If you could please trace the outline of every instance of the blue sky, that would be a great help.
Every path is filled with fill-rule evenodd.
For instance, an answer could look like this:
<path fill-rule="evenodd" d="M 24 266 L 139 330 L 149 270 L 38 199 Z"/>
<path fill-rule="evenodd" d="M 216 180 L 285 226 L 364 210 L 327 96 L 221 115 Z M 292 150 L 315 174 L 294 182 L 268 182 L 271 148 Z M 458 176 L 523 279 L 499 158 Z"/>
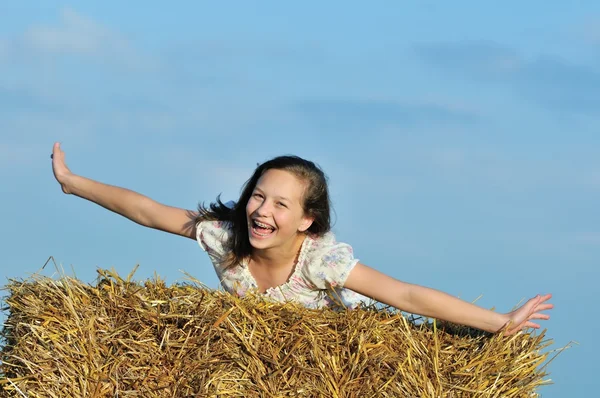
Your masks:
<path fill-rule="evenodd" d="M 318 162 L 330 177 L 338 239 L 353 244 L 357 258 L 399 279 L 434 287 L 469 300 L 482 296 L 481 305 L 507 311 L 524 298 L 543 292 L 554 293 L 552 319 L 544 324 L 557 349 L 574 340 L 580 344 L 562 354 L 548 367 L 555 385 L 542 389 L 544 397 L 582 396 L 591 388 L 600 349 L 595 337 L 600 253 L 600 3 L 590 2 L 505 2 L 493 4 L 382 1 L 368 7 L 357 2 L 248 3 L 179 1 L 174 5 L 134 1 L 124 4 L 97 2 L 0 2 L 0 166 L 2 278 L 22 278 L 39 269 L 50 255 L 84 281 L 93 282 L 97 267 L 113 267 L 125 275 L 138 263 L 138 279 L 158 273 L 170 283 L 183 279 L 182 269 L 215 288 L 218 283 L 208 259 L 195 242 L 143 228 L 78 198 L 63 195 L 51 174 L 49 154 L 54 141 L 61 141 L 71 170 L 87 177 L 139 191 L 163 203 L 190 209 L 219 195 L 233 200 L 257 163 L 280 154 L 293 153 Z"/>

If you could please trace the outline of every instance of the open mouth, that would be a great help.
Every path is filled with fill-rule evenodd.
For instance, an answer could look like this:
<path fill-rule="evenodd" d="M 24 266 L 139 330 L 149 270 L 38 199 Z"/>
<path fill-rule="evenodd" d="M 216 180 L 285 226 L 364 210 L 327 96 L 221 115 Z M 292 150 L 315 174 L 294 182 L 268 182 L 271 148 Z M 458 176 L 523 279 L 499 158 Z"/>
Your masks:
<path fill-rule="evenodd" d="M 252 220 L 252 230 L 254 234 L 260 237 L 266 237 L 272 234 L 275 230 L 276 229 L 272 226 L 255 220 Z"/>

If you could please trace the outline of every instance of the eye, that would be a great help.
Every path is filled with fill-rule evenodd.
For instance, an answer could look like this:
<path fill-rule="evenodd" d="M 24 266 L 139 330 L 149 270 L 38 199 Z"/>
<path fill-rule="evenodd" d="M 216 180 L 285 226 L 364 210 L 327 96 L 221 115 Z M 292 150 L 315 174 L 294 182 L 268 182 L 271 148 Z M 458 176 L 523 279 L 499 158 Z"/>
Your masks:
<path fill-rule="evenodd" d="M 277 205 L 281 207 L 287 208 L 288 207 L 285 203 L 281 202 L 277 202 Z"/>
<path fill-rule="evenodd" d="M 263 195 L 259 193 L 255 193 L 251 196 L 254 198 L 258 199 L 262 199 L 263 197 Z"/>

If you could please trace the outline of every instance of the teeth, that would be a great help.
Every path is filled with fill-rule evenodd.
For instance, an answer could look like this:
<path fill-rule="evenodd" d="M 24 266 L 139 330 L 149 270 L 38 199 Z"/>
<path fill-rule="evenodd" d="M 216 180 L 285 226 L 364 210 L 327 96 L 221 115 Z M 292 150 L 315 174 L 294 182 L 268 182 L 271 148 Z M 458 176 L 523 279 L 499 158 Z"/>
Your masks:
<path fill-rule="evenodd" d="M 260 227 L 265 228 L 272 229 L 274 228 L 270 226 L 270 225 L 259 222 L 255 220 L 254 219 L 254 223 Z"/>

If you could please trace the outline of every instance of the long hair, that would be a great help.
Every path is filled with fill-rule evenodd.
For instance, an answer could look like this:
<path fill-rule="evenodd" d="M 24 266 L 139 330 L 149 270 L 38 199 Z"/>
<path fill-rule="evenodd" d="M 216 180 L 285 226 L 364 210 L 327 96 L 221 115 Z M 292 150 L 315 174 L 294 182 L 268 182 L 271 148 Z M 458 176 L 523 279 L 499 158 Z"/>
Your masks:
<path fill-rule="evenodd" d="M 306 232 L 320 237 L 331 230 L 331 206 L 326 175 L 319 166 L 312 162 L 299 157 L 290 155 L 276 157 L 258 166 L 249 180 L 243 185 L 241 194 L 237 202 L 231 208 L 222 202 L 220 196 L 207 207 L 202 204 L 198 206 L 199 214 L 195 222 L 210 220 L 228 222 L 231 226 L 231 232 L 230 240 L 226 243 L 231 253 L 224 259 L 226 268 L 237 265 L 250 255 L 252 251 L 249 239 L 246 210 L 246 206 L 261 176 L 269 169 L 275 169 L 288 171 L 306 184 L 302 205 L 305 215 L 314 220 Z"/>

